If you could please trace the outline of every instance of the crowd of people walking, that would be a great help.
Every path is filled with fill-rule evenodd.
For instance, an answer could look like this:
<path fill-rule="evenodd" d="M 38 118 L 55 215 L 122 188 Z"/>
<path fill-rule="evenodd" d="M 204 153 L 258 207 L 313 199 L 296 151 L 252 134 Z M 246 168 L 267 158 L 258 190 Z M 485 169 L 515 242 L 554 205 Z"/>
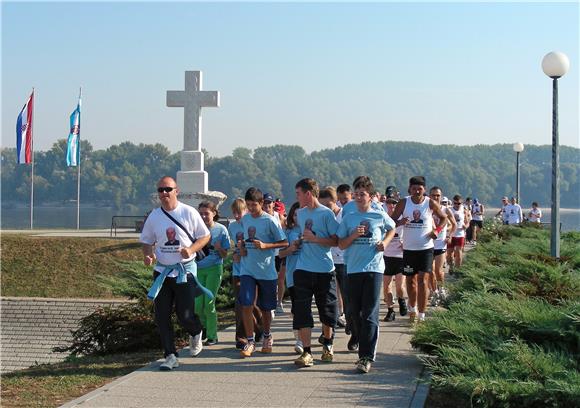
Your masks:
<path fill-rule="evenodd" d="M 250 358 L 261 342 L 261 353 L 272 353 L 275 347 L 270 325 L 276 314 L 285 313 L 283 301 L 286 292 L 290 298 L 297 367 L 311 367 L 315 360 L 312 350 L 312 331 L 315 326 L 312 309 L 313 298 L 318 311 L 322 332 L 318 340 L 322 345 L 321 362 L 333 362 L 335 330 L 343 328 L 350 337 L 347 348 L 358 353 L 356 368 L 360 373 L 368 373 L 375 359 L 379 330 L 379 310 L 382 299 L 388 309 L 383 321 L 389 322 L 396 319 L 395 308 L 413 324 L 424 322 L 428 304 L 435 306 L 448 296 L 445 286 L 445 265 L 451 273 L 461 265 L 466 242 L 475 245 L 484 220 L 485 206 L 478 200 L 456 194 L 449 200 L 438 185 L 427 189 L 426 179 L 420 175 L 410 178 L 407 188 L 408 195 L 402 197 L 396 186 L 389 186 L 382 195 L 368 176 L 359 176 L 352 183 L 320 188 L 315 180 L 306 177 L 295 184 L 296 201 L 286 212 L 286 204 L 255 187 L 248 188 L 243 198 L 234 199 L 231 208 L 234 219 L 227 229 L 218 222 L 219 214 L 214 203 L 204 202 L 196 209 L 178 201 L 178 185 L 172 177 L 162 177 L 156 186 L 162 207 L 154 210 L 146 220 L 140 239 L 143 245 L 144 264 L 154 266 L 154 283 L 148 294 L 155 304 L 155 317 L 165 355 L 161 370 L 171 370 L 178 366 L 171 316 L 174 306 L 179 322 L 190 335 L 190 354 L 196 357 L 205 347 L 218 343 L 216 299 L 223 273 L 223 259 L 231 252 L 236 323 L 235 340 L 241 358 Z M 512 197 L 511 205 L 504 196 L 500 213 L 505 224 L 514 224 L 523 221 L 522 209 Z M 542 214 L 535 202 L 528 218 L 538 222 Z"/>

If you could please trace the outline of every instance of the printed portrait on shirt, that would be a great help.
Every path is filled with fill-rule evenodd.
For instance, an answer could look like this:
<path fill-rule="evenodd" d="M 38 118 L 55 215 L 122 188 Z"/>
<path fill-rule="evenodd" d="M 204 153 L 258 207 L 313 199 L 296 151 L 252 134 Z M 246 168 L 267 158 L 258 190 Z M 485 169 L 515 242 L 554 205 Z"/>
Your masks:
<path fill-rule="evenodd" d="M 368 238 L 372 237 L 372 232 L 370 229 L 370 222 L 366 220 L 364 220 L 360 222 L 360 226 L 364 228 L 364 234 L 360 237 L 364 238 Z"/>
<path fill-rule="evenodd" d="M 250 226 L 248 229 L 248 237 L 246 240 L 246 242 L 253 242 L 256 238 L 256 229 L 254 226 Z"/>
<path fill-rule="evenodd" d="M 410 221 L 410 223 L 419 224 L 423 224 L 423 220 L 421 218 L 421 212 L 418 210 L 414 210 L 413 213 L 413 220 Z"/>
<path fill-rule="evenodd" d="M 166 234 L 168 241 L 163 245 L 168 246 L 179 246 L 180 244 L 179 240 L 176 239 L 176 232 L 175 228 L 171 227 L 170 227 L 166 229 Z"/>
<path fill-rule="evenodd" d="M 307 219 L 305 222 L 305 230 L 309 230 L 315 235 L 317 234 L 312 230 L 313 226 L 313 220 L 311 219 Z"/>

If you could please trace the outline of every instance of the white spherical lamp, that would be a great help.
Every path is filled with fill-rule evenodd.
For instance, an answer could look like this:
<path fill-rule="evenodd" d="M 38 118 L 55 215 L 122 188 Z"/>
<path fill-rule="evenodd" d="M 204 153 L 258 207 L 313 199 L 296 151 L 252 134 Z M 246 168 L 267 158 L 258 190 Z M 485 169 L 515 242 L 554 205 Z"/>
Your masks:
<path fill-rule="evenodd" d="M 554 51 L 556 52 L 551 52 L 545 55 L 542 61 L 542 68 L 544 73 L 551 78 L 559 78 L 565 75 L 569 69 L 570 65 L 569 60 L 565 53 Z"/>
<path fill-rule="evenodd" d="M 520 153 L 524 150 L 524 146 L 523 143 L 519 142 L 513 144 L 513 149 L 516 153 Z"/>

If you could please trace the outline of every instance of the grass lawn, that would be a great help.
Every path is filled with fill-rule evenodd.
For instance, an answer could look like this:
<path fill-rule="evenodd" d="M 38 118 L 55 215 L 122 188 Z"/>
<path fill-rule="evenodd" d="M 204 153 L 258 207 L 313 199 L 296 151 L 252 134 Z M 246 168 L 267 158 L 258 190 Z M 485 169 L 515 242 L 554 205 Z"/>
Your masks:
<path fill-rule="evenodd" d="M 118 261 L 138 261 L 142 259 L 141 244 L 135 240 L 121 240 L 94 238 L 50 237 L 37 237 L 18 234 L 2 234 L 1 242 L 2 261 L 1 266 L 1 296 L 10 296 L 68 298 L 111 298 L 115 297 L 110 288 L 102 284 L 100 278 L 111 277 L 123 272 L 123 265 Z"/>
<path fill-rule="evenodd" d="M 137 369 L 146 365 L 153 361 L 162 357 L 162 353 L 159 349 L 141 352 L 103 356 L 85 356 L 71 359 L 66 362 L 41 365 L 8 374 L 2 375 L 1 406 L 6 408 L 15 407 L 56 407 L 85 394 Z M 233 310 L 218 311 L 219 330 L 235 323 L 235 318 Z"/>

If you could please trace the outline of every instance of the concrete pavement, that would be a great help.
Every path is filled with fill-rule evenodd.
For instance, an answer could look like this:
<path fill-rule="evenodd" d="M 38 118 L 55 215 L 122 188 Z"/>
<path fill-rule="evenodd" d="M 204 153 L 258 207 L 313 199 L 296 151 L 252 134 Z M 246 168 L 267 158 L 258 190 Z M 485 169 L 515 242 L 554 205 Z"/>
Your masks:
<path fill-rule="evenodd" d="M 320 407 L 324 406 L 359 407 L 365 406 L 382 407 L 423 407 L 426 396 L 425 386 L 417 386 L 417 379 L 421 374 L 423 367 L 409 344 L 411 330 L 407 317 L 398 316 L 394 322 L 381 322 L 377 359 L 369 374 L 358 374 L 355 370 L 356 352 L 348 352 L 346 345 L 348 338 L 342 328 L 337 331 L 335 342 L 335 357 L 333 363 L 320 363 L 321 347 L 316 340 L 320 332 L 320 326 L 314 329 L 313 342 L 314 367 L 297 369 L 293 362 L 296 357 L 293 348 L 294 343 L 290 313 L 275 318 L 273 326 L 274 350 L 272 354 L 255 353 L 251 358 L 241 359 L 238 351 L 234 347 L 234 326 L 220 332 L 218 345 L 204 348 L 203 352 L 196 358 L 189 357 L 186 349 L 180 352 L 180 367 L 170 372 L 161 372 L 158 368 L 161 360 L 134 372 L 62 406 L 65 407 L 253 407 Z M 387 311 L 383 306 L 381 319 Z"/>

